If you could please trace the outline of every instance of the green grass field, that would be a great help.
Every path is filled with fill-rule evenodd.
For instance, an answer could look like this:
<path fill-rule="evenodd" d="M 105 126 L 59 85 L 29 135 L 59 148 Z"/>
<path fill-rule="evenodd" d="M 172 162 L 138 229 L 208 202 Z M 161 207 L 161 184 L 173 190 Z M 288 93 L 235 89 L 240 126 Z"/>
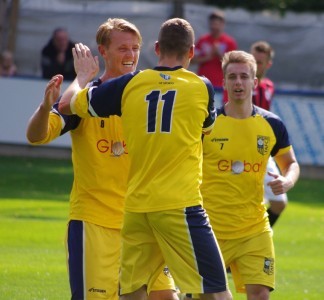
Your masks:
<path fill-rule="evenodd" d="M 69 193 L 72 181 L 72 169 L 70 161 L 62 160 L 10 158 L 0 156 L 0 300 L 53 300 L 70 299 L 66 268 L 64 242 L 68 212 L 68 203 Z M 323 199 L 324 191 L 323 181 L 302 179 L 289 194 L 289 204 L 284 214 L 274 228 L 274 237 L 276 250 L 277 288 L 271 295 L 271 299 L 278 300 L 320 300 L 324 298 L 324 203 Z M 234 299 L 245 299 L 245 296 L 234 293 L 231 277 L 229 277 Z"/>
<path fill-rule="evenodd" d="M 70 298 L 65 259 L 64 239 L 68 214 L 68 205 L 69 193 L 72 181 L 72 169 L 70 161 L 34 159 L 6 158 L 0 158 L 0 292 L 0 300 L 29 300 L 52 299 L 58 300 Z"/>

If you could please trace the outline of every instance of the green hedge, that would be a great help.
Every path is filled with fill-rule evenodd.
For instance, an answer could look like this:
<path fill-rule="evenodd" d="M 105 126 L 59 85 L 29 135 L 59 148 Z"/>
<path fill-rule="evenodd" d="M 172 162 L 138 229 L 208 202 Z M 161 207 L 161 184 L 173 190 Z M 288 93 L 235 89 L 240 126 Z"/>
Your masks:
<path fill-rule="evenodd" d="M 205 3 L 208 4 L 215 5 L 219 7 L 226 8 L 244 8 L 251 11 L 256 11 L 268 9 L 273 10 L 279 11 L 283 13 L 287 11 L 302 12 L 324 12 L 324 1 L 318 0 L 247 0 L 243 1 L 231 0 L 206 0 Z"/>

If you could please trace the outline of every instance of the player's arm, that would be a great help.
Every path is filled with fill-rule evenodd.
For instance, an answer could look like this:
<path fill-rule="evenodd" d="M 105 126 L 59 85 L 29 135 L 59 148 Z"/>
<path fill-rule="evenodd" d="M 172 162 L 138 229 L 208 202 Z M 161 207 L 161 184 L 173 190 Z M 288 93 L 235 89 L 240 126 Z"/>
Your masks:
<path fill-rule="evenodd" d="M 300 174 L 300 168 L 295 155 L 294 151 L 292 147 L 290 147 L 289 151 L 282 154 L 277 154 L 274 158 L 279 168 L 282 175 L 268 173 L 275 178 L 268 183 L 272 190 L 275 195 L 286 193 L 288 191 L 294 186 L 298 179 Z"/>
<path fill-rule="evenodd" d="M 60 90 L 63 79 L 63 75 L 56 75 L 49 81 L 46 87 L 43 100 L 29 120 L 27 125 L 26 136 L 30 143 L 35 143 L 39 142 L 44 139 L 47 135 L 48 131 L 49 115 L 53 105 L 58 98 L 60 94 Z"/>
<path fill-rule="evenodd" d="M 75 45 L 75 46 L 72 50 L 74 61 L 74 67 L 77 75 L 75 79 L 64 92 L 60 101 L 59 105 L 59 109 L 60 113 L 64 114 L 69 115 L 73 113 L 71 109 L 70 103 L 72 98 L 80 91 L 86 87 L 87 83 L 91 81 L 96 74 L 98 73 L 99 69 L 99 61 L 97 56 L 93 56 L 89 48 L 81 43 Z"/>
<path fill-rule="evenodd" d="M 211 83 L 207 78 L 203 77 L 202 78 L 206 85 L 208 93 L 208 105 L 207 109 L 208 111 L 208 115 L 204 122 L 202 131 L 204 135 L 209 135 L 212 130 L 216 117 L 216 111 L 214 103 L 214 97 L 215 91 Z"/>

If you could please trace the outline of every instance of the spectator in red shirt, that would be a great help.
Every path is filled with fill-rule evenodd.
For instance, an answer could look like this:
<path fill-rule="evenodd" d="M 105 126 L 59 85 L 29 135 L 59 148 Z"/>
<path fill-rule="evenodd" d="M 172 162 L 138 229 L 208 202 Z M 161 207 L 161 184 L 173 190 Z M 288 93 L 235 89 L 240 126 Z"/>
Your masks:
<path fill-rule="evenodd" d="M 197 70 L 198 75 L 203 75 L 210 80 L 214 87 L 218 88 L 222 88 L 223 75 L 221 65 L 221 60 L 225 52 L 231 51 L 237 49 L 237 43 L 235 39 L 229 35 L 224 33 L 225 21 L 225 13 L 219 10 L 214 10 L 209 16 L 209 26 L 210 32 L 200 37 L 196 43 L 195 48 L 195 56 L 191 62 L 199 64 L 198 71 Z"/>

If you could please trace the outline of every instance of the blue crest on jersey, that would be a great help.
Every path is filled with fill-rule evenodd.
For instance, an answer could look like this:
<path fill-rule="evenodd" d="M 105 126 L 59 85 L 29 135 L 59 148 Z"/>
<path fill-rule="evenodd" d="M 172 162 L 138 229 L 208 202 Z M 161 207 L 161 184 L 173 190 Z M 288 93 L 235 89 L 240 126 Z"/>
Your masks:
<path fill-rule="evenodd" d="M 170 80 L 171 78 L 171 76 L 169 75 L 165 75 L 167 74 L 160 73 L 160 76 L 165 80 Z"/>

